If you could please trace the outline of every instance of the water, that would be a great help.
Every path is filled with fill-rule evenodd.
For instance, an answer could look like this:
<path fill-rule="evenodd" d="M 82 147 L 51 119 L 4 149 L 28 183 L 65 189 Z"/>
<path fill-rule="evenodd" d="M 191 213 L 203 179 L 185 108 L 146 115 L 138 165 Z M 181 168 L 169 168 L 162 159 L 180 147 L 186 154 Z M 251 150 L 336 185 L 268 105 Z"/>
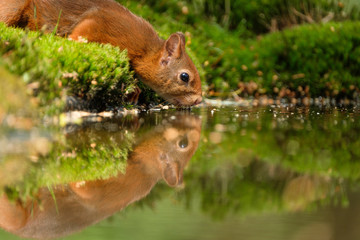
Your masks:
<path fill-rule="evenodd" d="M 0 239 L 17 239 L 21 236 L 42 238 L 59 237 L 66 239 L 148 239 L 262 239 L 327 240 L 360 239 L 360 231 L 357 226 L 360 215 L 360 110 L 357 106 L 344 108 L 326 107 L 294 107 L 273 105 L 266 107 L 214 107 L 194 108 L 190 111 L 163 110 L 124 116 L 98 116 L 88 115 L 84 118 L 65 117 L 67 124 L 60 127 L 50 125 L 28 129 L 15 128 L 13 124 L 4 124 L 0 132 L 0 187 L 6 194 L 0 200 L 0 226 L 15 234 L 0 230 Z"/>

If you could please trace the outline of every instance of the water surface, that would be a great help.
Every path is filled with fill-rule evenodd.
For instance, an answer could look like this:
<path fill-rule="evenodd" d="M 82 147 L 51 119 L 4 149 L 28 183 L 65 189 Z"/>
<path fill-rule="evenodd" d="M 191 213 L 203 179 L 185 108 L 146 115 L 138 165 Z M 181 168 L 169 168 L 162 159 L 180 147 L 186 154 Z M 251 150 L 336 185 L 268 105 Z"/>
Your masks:
<path fill-rule="evenodd" d="M 357 106 L 342 108 L 320 106 L 314 107 L 295 107 L 274 105 L 266 107 L 214 107 L 194 108 L 190 111 L 161 110 L 125 116 L 87 116 L 80 121 L 76 120 L 62 127 L 38 127 L 31 129 L 18 129 L 4 125 L 0 135 L 1 148 L 0 155 L 0 186 L 6 194 L 0 201 L 1 212 L 0 225 L 15 234 L 0 231 L 0 239 L 18 239 L 17 235 L 42 238 L 62 236 L 66 239 L 144 239 L 205 239 L 355 239 L 360 239 L 360 231 L 356 226 L 360 216 L 360 139 L 360 111 Z"/>

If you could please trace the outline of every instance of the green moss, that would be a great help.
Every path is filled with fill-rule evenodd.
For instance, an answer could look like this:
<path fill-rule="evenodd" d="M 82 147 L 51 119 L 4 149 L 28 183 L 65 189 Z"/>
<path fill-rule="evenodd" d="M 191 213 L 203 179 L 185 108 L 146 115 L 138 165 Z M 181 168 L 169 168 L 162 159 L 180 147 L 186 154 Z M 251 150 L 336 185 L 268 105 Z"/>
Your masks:
<path fill-rule="evenodd" d="M 360 40 L 360 35 L 357 30 L 360 26 L 360 22 L 345 22 L 343 23 L 331 23 L 320 25 L 305 25 L 292 29 L 267 35 L 243 50 L 238 51 L 235 58 L 244 59 L 243 65 L 247 68 L 242 67 L 238 69 L 240 80 L 248 82 L 253 81 L 257 83 L 260 87 L 265 89 L 267 93 L 273 93 L 274 88 L 287 88 L 295 90 L 300 86 L 304 88 L 309 85 L 311 96 L 331 96 L 336 97 L 340 95 L 344 96 L 352 97 L 355 90 L 359 91 L 360 83 L 360 72 L 357 67 L 359 64 L 359 51 L 358 47 Z"/>
<path fill-rule="evenodd" d="M 45 34 L 7 27 L 2 23 L 0 23 L 0 55 L 2 55 L 2 63 L 11 72 L 15 74 L 20 75 L 27 84 L 33 83 L 35 95 L 38 97 L 40 105 L 45 106 L 48 114 L 58 113 L 63 109 L 64 99 L 67 95 L 79 97 L 89 103 L 89 109 L 103 110 L 109 107 L 123 105 L 127 94 L 132 92 L 137 80 L 133 77 L 133 73 L 130 69 L 129 63 L 126 52 L 110 45 L 102 45 L 94 43 L 81 43 L 72 41 L 49 34 Z M 150 90 L 144 89 L 145 92 Z M 153 91 L 150 95 L 154 95 Z"/>

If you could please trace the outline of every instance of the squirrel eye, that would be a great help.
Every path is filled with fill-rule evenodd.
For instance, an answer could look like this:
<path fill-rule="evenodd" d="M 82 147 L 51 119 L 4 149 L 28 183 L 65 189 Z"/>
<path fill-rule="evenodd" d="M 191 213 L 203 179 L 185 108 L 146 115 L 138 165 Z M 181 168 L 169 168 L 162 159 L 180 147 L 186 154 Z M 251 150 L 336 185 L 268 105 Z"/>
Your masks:
<path fill-rule="evenodd" d="M 190 78 L 188 73 L 184 72 L 180 74 L 180 79 L 184 82 L 186 83 L 189 82 L 189 78 Z"/>
<path fill-rule="evenodd" d="M 186 135 L 184 138 L 179 141 L 178 145 L 179 147 L 184 149 L 185 148 L 188 146 L 188 139 Z"/>

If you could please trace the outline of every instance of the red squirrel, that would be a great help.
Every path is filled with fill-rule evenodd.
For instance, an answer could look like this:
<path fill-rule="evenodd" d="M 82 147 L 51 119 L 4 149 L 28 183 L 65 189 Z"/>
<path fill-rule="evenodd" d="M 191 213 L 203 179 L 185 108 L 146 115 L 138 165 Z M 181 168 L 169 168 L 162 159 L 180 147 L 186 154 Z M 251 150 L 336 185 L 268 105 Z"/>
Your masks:
<path fill-rule="evenodd" d="M 62 237 L 79 231 L 90 225 L 94 224 L 122 209 L 135 201 L 145 197 L 159 180 L 163 179 L 169 186 L 174 187 L 182 184 L 183 178 L 183 170 L 197 149 L 200 138 L 201 122 L 199 118 L 189 115 L 179 116 L 175 119 L 157 126 L 134 146 L 134 150 L 129 155 L 125 174 L 120 173 L 113 178 L 73 183 L 54 187 L 52 192 L 47 188 L 41 188 L 38 194 L 38 201 L 19 202 L 13 203 L 4 195 L 0 197 L 0 227 L 10 232 L 25 238 L 48 239 Z"/>
<path fill-rule="evenodd" d="M 161 39 L 150 24 L 143 19 L 135 15 L 123 6 L 113 0 L 0 0 L 0 21 L 4 22 L 9 26 L 28 28 L 32 30 L 42 29 L 46 32 L 52 32 L 55 28 L 58 35 L 76 40 L 84 38 L 91 42 L 108 43 L 123 49 L 127 49 L 131 65 L 144 83 L 154 90 L 161 96 L 173 104 L 189 106 L 198 104 L 202 101 L 201 92 L 201 83 L 198 71 L 185 50 L 185 36 L 181 33 L 174 33 L 166 40 Z"/>

